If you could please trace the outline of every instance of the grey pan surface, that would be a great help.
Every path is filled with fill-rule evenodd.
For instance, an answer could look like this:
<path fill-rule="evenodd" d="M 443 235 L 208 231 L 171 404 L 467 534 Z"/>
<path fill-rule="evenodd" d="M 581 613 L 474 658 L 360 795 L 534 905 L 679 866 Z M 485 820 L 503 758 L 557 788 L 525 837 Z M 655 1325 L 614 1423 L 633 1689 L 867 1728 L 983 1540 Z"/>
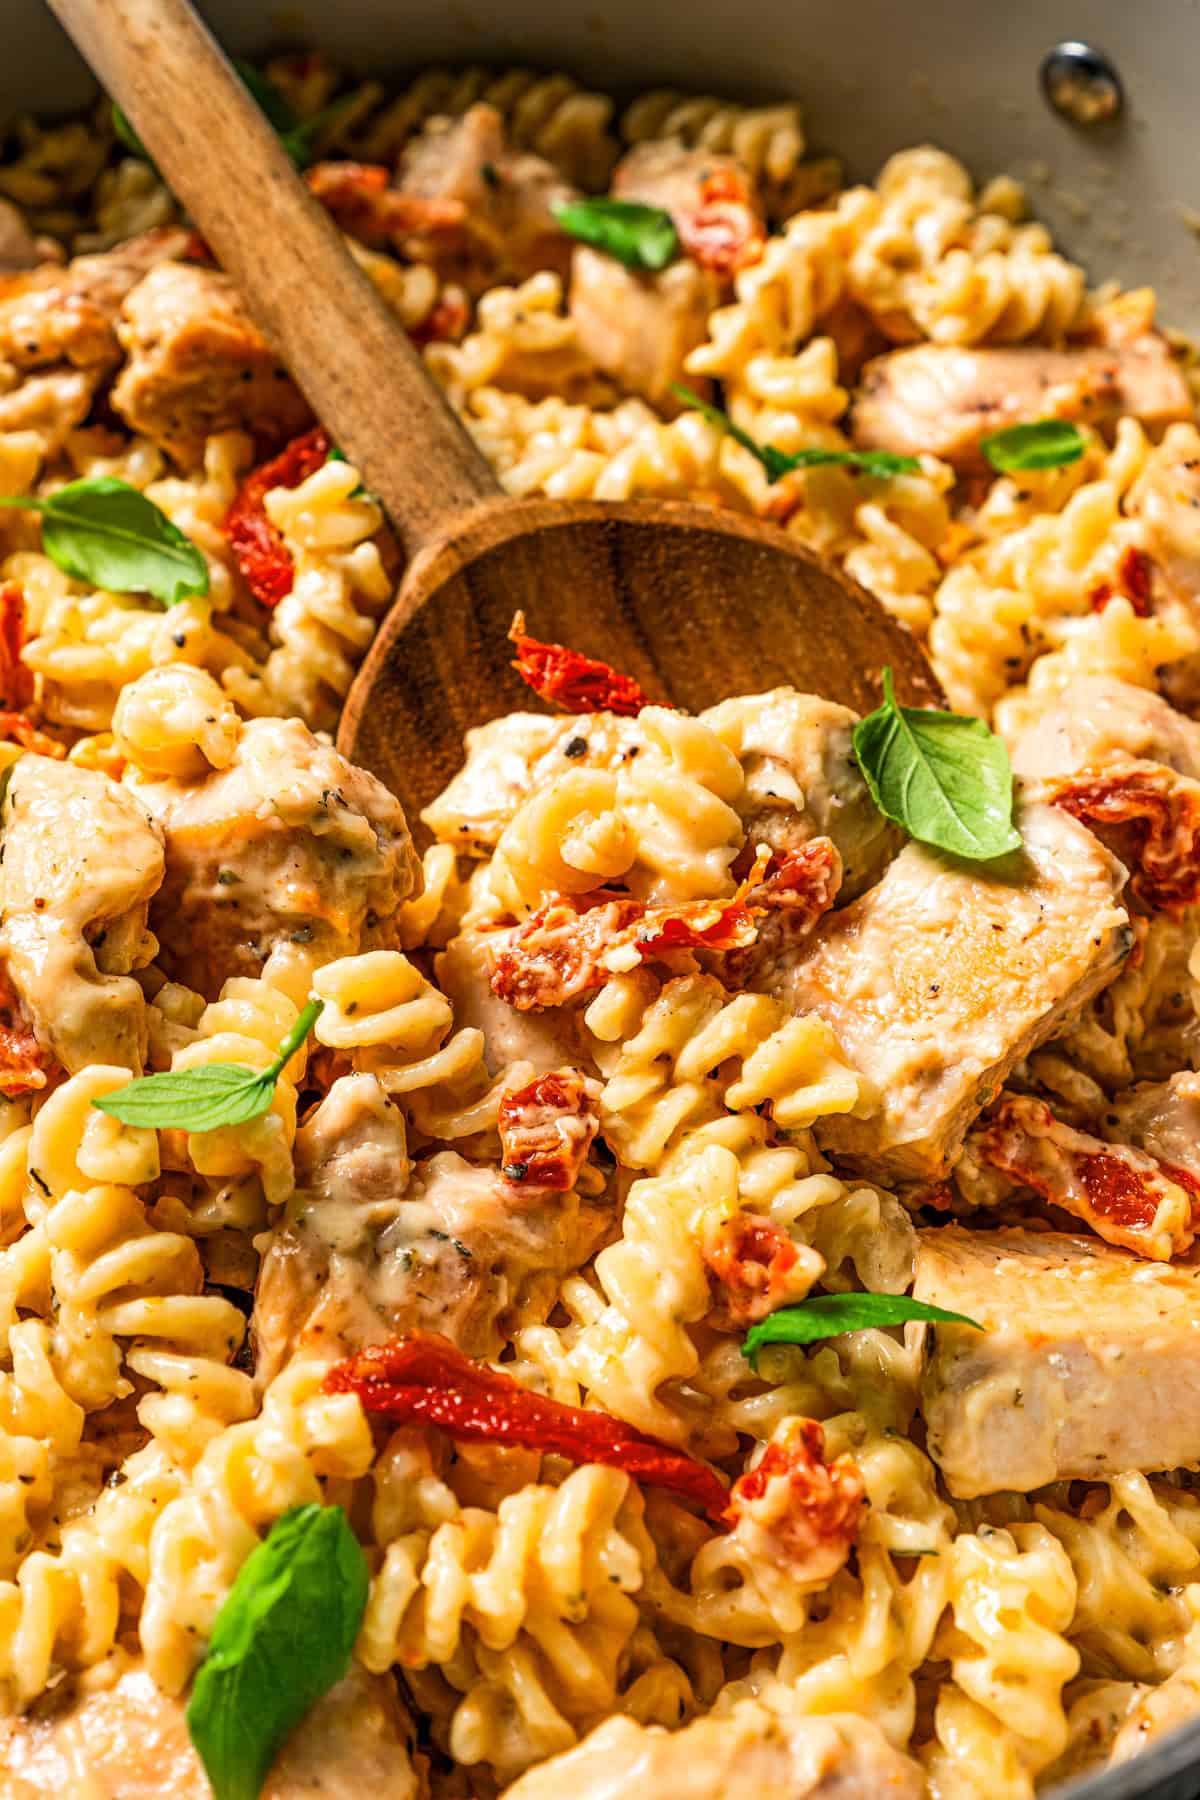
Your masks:
<path fill-rule="evenodd" d="M 961 158 L 979 179 L 1004 170 L 1027 182 L 1036 212 L 1094 277 L 1156 285 L 1163 321 L 1200 335 L 1200 164 L 1194 90 L 1200 59 L 1200 0 L 903 0 L 576 0 L 339 0 L 336 7 L 304 0 L 280 8 L 266 0 L 201 0 L 202 10 L 227 46 L 248 53 L 286 42 L 320 43 L 359 73 L 396 76 L 431 63 L 566 67 L 583 81 L 625 92 L 661 84 L 746 98 L 799 98 L 804 104 L 812 147 L 839 151 L 853 177 L 869 178 L 892 150 L 931 139 Z M 2 0 L 6 53 L 0 72 L 0 117 L 27 110 L 63 112 L 88 100 L 92 83 L 40 0 Z M 1081 39 L 1106 51 L 1121 74 L 1128 102 L 1119 122 L 1087 132 L 1069 124 L 1045 105 L 1037 72 L 1043 53 L 1064 39 Z M 1127 1765 L 1055 1791 L 1056 1800 L 1194 1800 L 1200 1795 L 1200 1720 Z"/>

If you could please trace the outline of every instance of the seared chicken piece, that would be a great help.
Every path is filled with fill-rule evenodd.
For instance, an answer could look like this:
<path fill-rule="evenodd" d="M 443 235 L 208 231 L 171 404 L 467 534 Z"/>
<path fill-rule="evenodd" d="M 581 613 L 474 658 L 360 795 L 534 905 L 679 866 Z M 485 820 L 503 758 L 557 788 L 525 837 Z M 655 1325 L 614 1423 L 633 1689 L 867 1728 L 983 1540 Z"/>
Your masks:
<path fill-rule="evenodd" d="M 766 843 L 772 850 L 787 851 L 822 835 L 832 839 L 842 860 L 842 881 L 837 903 L 844 904 L 875 883 L 902 843 L 902 834 L 875 808 L 853 754 L 852 733 L 858 716 L 847 708 L 786 686 L 765 693 L 726 700 L 701 714 L 701 720 L 740 759 L 746 784 L 735 803 L 752 845 Z"/>
<path fill-rule="evenodd" d="M 767 1794 L 788 1800 L 922 1800 L 927 1788 L 919 1765 L 893 1748 L 874 1724 L 860 1717 L 781 1717 L 757 1701 L 744 1701 L 719 1716 L 703 1716 L 676 1732 L 640 1725 L 628 1717 L 613 1717 L 598 1727 L 576 1748 L 535 1767 L 505 1791 L 504 1800 L 626 1800 L 635 1793 L 642 1800 L 762 1800 Z"/>
<path fill-rule="evenodd" d="M 685 358 L 705 340 L 707 318 L 722 298 L 719 278 L 687 257 L 681 257 L 656 274 L 629 269 L 608 254 L 581 244 L 574 252 L 568 305 L 580 346 L 597 367 L 614 378 L 625 391 L 674 412 L 678 407 L 670 392 L 671 384 L 685 379 Z"/>
<path fill-rule="evenodd" d="M 546 1187 L 523 1192 L 494 1168 L 472 1166 L 454 1152 L 439 1152 L 413 1170 L 408 1158 L 403 1117 L 373 1075 L 340 1077 L 297 1135 L 295 1148 L 297 1192 L 262 1264 L 252 1323 L 259 1379 L 268 1381 L 297 1351 L 342 1356 L 392 1335 L 420 1329 L 445 1334 L 474 1356 L 495 1355 L 505 1340 L 501 1322 L 515 1302 L 545 1287 L 547 1311 L 565 1275 L 581 1266 L 595 1250 L 608 1218 L 598 1206 Z"/>
<path fill-rule="evenodd" d="M 187 232 L 170 226 L 135 237 L 107 252 L 79 257 L 64 265 L 50 263 L 0 279 L 0 356 L 22 370 L 65 362 L 79 368 L 100 369 L 113 366 L 121 359 L 116 332 L 117 314 L 127 294 L 156 264 L 183 254 L 188 242 Z"/>
<path fill-rule="evenodd" d="M 275 946 L 292 942 L 323 961 L 390 942 L 388 924 L 398 905 L 416 889 L 420 871 L 400 804 L 377 779 L 348 762 L 298 720 L 260 719 L 243 726 L 232 764 L 197 781 L 135 778 L 131 783 L 138 799 L 163 828 L 167 867 L 152 919 L 166 972 L 213 997 L 230 975 L 257 975 Z"/>
<path fill-rule="evenodd" d="M 270 445 L 291 438 L 311 425 L 311 410 L 268 345 L 228 277 L 217 270 L 177 262 L 154 268 L 125 298 L 117 331 L 128 360 L 112 391 L 112 405 L 133 431 L 151 439 L 185 469 L 200 463 L 208 434 L 228 429 L 245 429 Z"/>
<path fill-rule="evenodd" d="M 551 163 L 531 153 L 513 149 L 506 143 L 502 115 L 491 105 L 477 104 L 459 118 L 436 117 L 405 149 L 398 168 L 396 186 L 401 194 L 434 203 L 429 234 L 415 233 L 406 245 L 414 255 L 436 263 L 444 277 L 460 280 L 475 292 L 498 281 L 519 281 L 547 267 L 566 275 L 572 243 L 554 217 L 554 208 L 577 195 Z M 458 220 L 448 228 L 444 221 L 446 201 L 458 211 Z"/>
<path fill-rule="evenodd" d="M 735 158 L 666 143 L 638 145 L 617 165 L 612 184 L 613 198 L 660 207 L 672 214 L 683 253 L 660 272 L 652 273 L 629 269 L 610 255 L 579 245 L 573 258 L 569 305 L 582 349 L 627 391 L 675 411 L 670 385 L 685 378 L 685 358 L 706 339 L 707 318 L 725 295 L 732 272 L 761 255 L 765 228 L 745 167 Z"/>
<path fill-rule="evenodd" d="M 851 434 L 856 445 L 905 455 L 932 454 L 963 467 L 981 466 L 979 439 L 1007 426 L 1054 416 L 1100 426 L 1127 412 L 1152 428 L 1192 417 L 1193 407 L 1183 372 L 1159 334 L 1150 333 L 1120 349 L 968 348 L 928 344 L 892 352 L 866 364 L 851 410 Z"/>
<path fill-rule="evenodd" d="M 1200 1074 L 1184 1069 L 1163 1082 L 1144 1082 L 1123 1091 L 1107 1106 L 1097 1125 L 1102 1135 L 1114 1142 L 1130 1143 L 1157 1160 L 1192 1175 L 1200 1191 Z"/>
<path fill-rule="evenodd" d="M 43 455 L 49 456 L 61 449 L 68 436 L 87 416 L 102 373 L 99 369 L 81 369 L 64 365 L 47 371 L 30 374 L 9 392 L 0 394 L 0 432 L 33 431 L 42 439 Z"/>
<path fill-rule="evenodd" d="M 636 719 L 605 713 L 553 717 L 519 712 L 504 716 L 465 733 L 465 763 L 438 797 L 422 811 L 422 820 L 438 839 L 471 854 L 485 854 L 495 848 L 505 828 L 526 799 L 572 768 L 616 769 L 639 739 Z"/>
<path fill-rule="evenodd" d="M 1080 679 L 1022 732 L 1014 746 L 1014 768 L 1040 780 L 1039 792 L 1090 827 L 1130 870 L 1130 892 L 1145 908 L 1178 914 L 1200 896 L 1200 727 L 1157 694 L 1105 676 Z"/>
<path fill-rule="evenodd" d="M 1067 691 L 1057 696 L 1011 746 L 1013 769 L 1019 775 L 1052 781 L 1128 759 L 1160 763 L 1182 774 L 1200 780 L 1200 724 L 1184 715 L 1158 694 L 1106 675 L 1078 677 Z"/>
<path fill-rule="evenodd" d="M 961 863 L 913 841 L 875 886 L 850 906 L 827 916 L 800 954 L 763 973 L 760 983 L 787 999 L 797 1013 L 816 1011 L 833 1028 L 845 1053 L 879 1095 L 879 1110 L 869 1118 L 830 1117 L 815 1127 L 824 1148 L 883 1180 L 939 1179 L 954 1160 L 971 1120 L 996 1094 L 1014 1064 L 1063 1026 L 1115 974 L 1133 939 L 1118 898 L 1125 871 L 1085 828 L 1055 807 L 1029 802 L 1018 813 L 1024 852 L 993 866 Z"/>
<path fill-rule="evenodd" d="M 51 1696 L 43 1712 L 0 1723 L 0 1763 L 14 1785 L 1 1790 L 7 1800 L 33 1800 L 198 1800 L 210 1790 L 186 1726 L 182 1699 L 162 1693 L 147 1673 L 137 1667 L 123 1674 L 114 1686 L 64 1703 L 62 1690 Z M 369 1793 L 393 1800 L 417 1800 L 424 1787 L 413 1764 L 414 1730 L 390 1677 L 370 1675 L 356 1662 L 346 1677 L 318 1701 L 289 1737 L 266 1779 L 259 1800 L 360 1800 Z"/>
<path fill-rule="evenodd" d="M 953 1495 L 962 1499 L 1010 1489 L 1023 1493 L 1061 1479 L 1093 1479 L 1127 1470 L 1154 1471 L 1195 1465 L 1200 1459 L 1200 1360 L 1195 1353 L 1200 1316 L 1200 1267 L 1149 1263 L 1092 1238 L 1014 1230 L 979 1232 L 953 1227 L 920 1232 L 914 1296 L 976 1320 L 982 1332 L 963 1325 L 933 1325 L 922 1379 L 922 1405 L 931 1451 Z"/>
<path fill-rule="evenodd" d="M 148 910 L 164 871 L 162 833 L 135 798 L 103 774 L 28 752 L 13 766 L 3 806 L 4 838 L 0 877 L 0 957 L 38 1042 L 72 1073 L 95 1061 L 122 1066 L 140 1075 L 147 1045 L 147 1021 L 143 991 L 129 973 L 149 963 L 156 947 L 147 929 Z"/>

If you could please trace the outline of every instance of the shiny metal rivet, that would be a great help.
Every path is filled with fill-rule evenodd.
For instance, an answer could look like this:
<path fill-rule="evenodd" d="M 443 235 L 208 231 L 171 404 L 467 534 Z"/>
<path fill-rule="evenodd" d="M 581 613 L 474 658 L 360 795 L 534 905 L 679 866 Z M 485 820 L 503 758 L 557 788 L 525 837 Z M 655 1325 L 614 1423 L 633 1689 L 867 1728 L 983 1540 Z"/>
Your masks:
<path fill-rule="evenodd" d="M 1086 127 L 1111 121 L 1119 115 L 1124 105 L 1124 93 L 1120 78 L 1109 59 L 1101 52 L 1083 42 L 1067 41 L 1056 45 L 1043 59 L 1040 70 L 1041 85 L 1048 101 L 1063 116 L 1075 124 Z"/>

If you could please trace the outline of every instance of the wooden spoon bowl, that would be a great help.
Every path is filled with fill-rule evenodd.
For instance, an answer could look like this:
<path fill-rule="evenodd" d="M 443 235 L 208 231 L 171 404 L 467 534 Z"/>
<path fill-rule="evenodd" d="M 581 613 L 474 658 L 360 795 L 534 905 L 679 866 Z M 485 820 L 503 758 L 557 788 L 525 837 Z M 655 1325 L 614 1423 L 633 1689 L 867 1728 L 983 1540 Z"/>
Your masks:
<path fill-rule="evenodd" d="M 460 767 L 464 732 L 506 712 L 540 707 L 512 666 L 513 646 L 508 640 L 516 593 L 522 596 L 530 634 L 568 644 L 633 676 L 651 697 L 695 712 L 729 695 L 790 683 L 867 712 L 879 702 L 881 669 L 891 664 L 900 696 L 910 705 L 940 705 L 941 693 L 917 642 L 866 593 L 777 528 L 698 505 L 675 501 L 605 502 L 534 499 L 481 506 L 461 530 L 416 558 L 351 690 L 336 741 L 345 755 L 378 774 L 400 798 L 415 830 L 419 813 Z"/>
<path fill-rule="evenodd" d="M 877 702 L 881 669 L 891 664 L 901 700 L 936 705 L 940 691 L 919 647 L 864 590 L 781 531 L 724 510 L 672 502 L 605 503 L 507 499 L 471 439 L 435 388 L 395 317 L 350 257 L 336 228 L 300 182 L 277 137 L 186 0 L 50 0 L 51 6 L 133 125 L 320 419 L 381 501 L 409 562 L 399 594 L 350 693 L 338 739 L 342 751 L 386 779 L 415 819 L 460 761 L 462 731 L 531 701 L 511 667 L 507 632 L 520 608 L 533 635 L 567 643 L 636 677 L 653 696 L 695 710 L 734 692 L 759 691 L 787 682 L 865 711 Z"/>

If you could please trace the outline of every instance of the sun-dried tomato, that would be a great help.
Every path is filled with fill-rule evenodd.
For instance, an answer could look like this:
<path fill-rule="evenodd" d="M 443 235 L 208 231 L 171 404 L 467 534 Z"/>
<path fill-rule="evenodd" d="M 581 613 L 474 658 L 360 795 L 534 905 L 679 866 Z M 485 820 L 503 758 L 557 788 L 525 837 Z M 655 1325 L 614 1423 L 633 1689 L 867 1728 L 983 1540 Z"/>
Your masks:
<path fill-rule="evenodd" d="M 448 1339 L 438 1334 L 413 1333 L 364 1349 L 328 1371 L 323 1384 L 326 1393 L 356 1393 L 365 1409 L 397 1421 L 431 1424 L 453 1438 L 520 1446 L 565 1457 L 575 1463 L 597 1463 L 622 1469 L 636 1481 L 663 1488 L 699 1504 L 714 1521 L 722 1519 L 729 1496 L 713 1469 L 606 1413 L 564 1404 L 522 1387 L 512 1376 L 472 1361 Z"/>
<path fill-rule="evenodd" d="M 30 705 L 34 697 L 35 686 L 33 671 L 21 660 L 26 641 L 26 604 L 23 589 L 19 583 L 11 581 L 0 585 L 0 708 L 20 712 Z"/>
<path fill-rule="evenodd" d="M 604 711 L 631 717 L 653 702 L 636 681 L 607 665 L 559 644 L 542 642 L 526 634 L 524 614 L 517 612 L 508 636 L 518 649 L 512 666 L 539 697 L 562 712 L 577 714 Z"/>
<path fill-rule="evenodd" d="M 1095 584 L 1089 595 L 1093 611 L 1100 612 L 1114 599 L 1121 597 L 1128 599 L 1136 616 L 1140 618 L 1150 617 L 1153 609 L 1152 601 L 1153 562 L 1145 552 L 1130 545 L 1119 560 L 1116 583 L 1105 580 Z"/>
<path fill-rule="evenodd" d="M 695 262 L 725 277 L 761 259 L 765 243 L 765 227 L 744 177 L 735 169 L 725 167 L 711 170 L 701 181 L 698 207 L 693 210 L 681 209 L 673 215 L 681 245 Z"/>
<path fill-rule="evenodd" d="M 598 903 L 579 910 L 586 897 L 555 897 L 522 925 L 513 929 L 495 956 L 490 980 L 494 993 L 518 1010 L 538 1010 L 563 1005 L 606 982 L 624 951 L 643 961 L 689 948 L 729 953 L 753 944 L 757 927 L 750 911 L 741 899 L 686 902 L 655 908 L 629 897 L 601 897 Z"/>
<path fill-rule="evenodd" d="M 469 304 L 463 289 L 449 286 L 440 296 L 426 319 L 408 331 L 411 340 L 419 349 L 430 343 L 453 342 L 462 337 L 470 318 Z"/>
<path fill-rule="evenodd" d="M 703 1258 L 716 1298 L 712 1321 L 727 1330 L 743 1330 L 784 1305 L 803 1298 L 821 1266 L 813 1251 L 798 1246 L 783 1228 L 767 1218 L 739 1212 L 716 1227 L 703 1249 Z"/>
<path fill-rule="evenodd" d="M 788 1418 L 771 1439 L 758 1463 L 733 1485 L 726 1517 L 741 1535 L 749 1535 L 753 1549 L 788 1569 L 794 1579 L 827 1580 L 844 1564 L 857 1533 L 866 1501 L 866 1485 L 856 1465 L 847 1456 L 826 1463 L 824 1430 L 816 1420 Z"/>
<path fill-rule="evenodd" d="M 1031 1096 L 1009 1095 L 968 1141 L 970 1151 L 979 1162 L 1007 1173 L 1023 1186 L 1086 1223 L 1099 1237 L 1157 1261 L 1184 1253 L 1193 1241 L 1200 1180 L 1131 1146 L 1105 1142 L 1058 1119 L 1047 1104 Z"/>
<path fill-rule="evenodd" d="M 1130 871 L 1130 888 L 1147 907 L 1177 916 L 1200 899 L 1200 783 L 1163 765 L 1146 761 L 1131 761 L 1100 773 L 1072 777 L 1058 786 L 1051 797 L 1055 803 L 1108 840 Z"/>
<path fill-rule="evenodd" d="M 391 186 L 391 172 L 386 166 L 338 160 L 316 163 L 306 171 L 305 181 L 314 197 L 328 211 L 340 230 L 369 246 L 393 245 L 410 236 L 421 237 L 461 232 L 467 216 L 463 202 L 447 198 L 413 195 Z"/>
<path fill-rule="evenodd" d="M 832 906 L 841 887 L 843 868 L 841 856 L 829 837 L 817 837 L 795 846 L 774 850 L 762 871 L 749 872 L 752 881 L 741 897 L 751 907 L 802 913 L 807 921 L 814 922 Z"/>
<path fill-rule="evenodd" d="M 19 743 L 23 749 L 58 760 L 64 759 L 67 754 L 66 745 L 37 728 L 24 712 L 0 711 L 0 741 Z"/>
<path fill-rule="evenodd" d="M 21 1009 L 18 996 L 4 965 L 0 963 L 0 1092 L 7 1097 L 43 1089 L 63 1073 L 54 1056 L 40 1045 Z"/>
<path fill-rule="evenodd" d="M 502 1154 L 502 1171 L 508 1182 L 525 1190 L 541 1188 L 567 1192 L 574 1187 L 599 1125 L 594 1102 L 582 1077 L 574 1071 L 556 1071 L 540 1075 L 519 1089 L 506 1092 L 500 1103 L 498 1119 Z"/>
<path fill-rule="evenodd" d="M 318 427 L 289 443 L 279 455 L 252 471 L 242 483 L 226 517 L 224 529 L 242 576 L 254 597 L 265 606 L 274 607 L 292 591 L 294 572 L 293 560 L 281 536 L 267 516 L 264 505 L 265 493 L 275 488 L 296 488 L 327 461 L 331 439 L 322 427 Z"/>

